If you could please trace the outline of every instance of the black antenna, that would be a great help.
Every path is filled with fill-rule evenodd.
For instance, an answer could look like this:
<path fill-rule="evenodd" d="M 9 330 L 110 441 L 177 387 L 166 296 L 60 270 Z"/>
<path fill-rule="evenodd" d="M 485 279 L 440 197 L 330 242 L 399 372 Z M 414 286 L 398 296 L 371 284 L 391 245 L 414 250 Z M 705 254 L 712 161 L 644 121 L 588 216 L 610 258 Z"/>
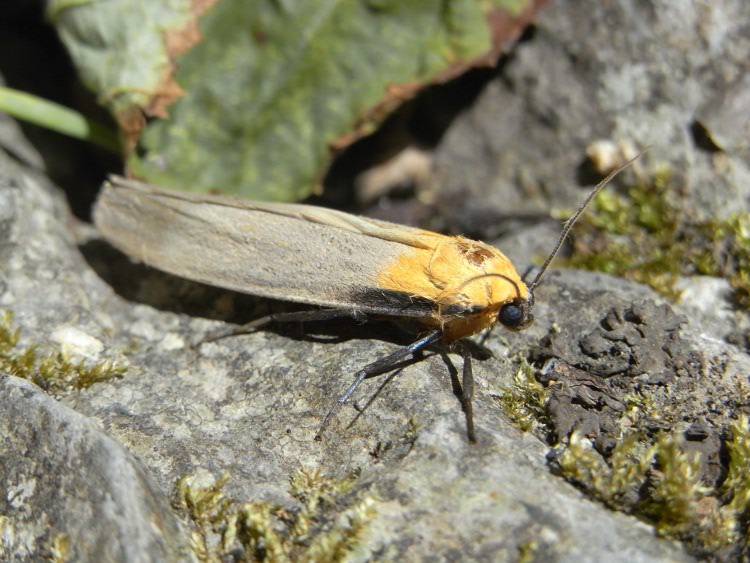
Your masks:
<path fill-rule="evenodd" d="M 545 261 L 534 279 L 528 288 L 531 303 L 533 304 L 533 293 L 543 275 L 548 267 L 559 251 L 566 238 L 570 232 L 575 223 L 590 203 L 598 194 L 611 180 L 645 153 L 651 146 L 645 148 L 635 156 L 617 168 L 595 186 L 573 215 L 568 219 L 564 225 L 560 236 L 554 248 Z"/>

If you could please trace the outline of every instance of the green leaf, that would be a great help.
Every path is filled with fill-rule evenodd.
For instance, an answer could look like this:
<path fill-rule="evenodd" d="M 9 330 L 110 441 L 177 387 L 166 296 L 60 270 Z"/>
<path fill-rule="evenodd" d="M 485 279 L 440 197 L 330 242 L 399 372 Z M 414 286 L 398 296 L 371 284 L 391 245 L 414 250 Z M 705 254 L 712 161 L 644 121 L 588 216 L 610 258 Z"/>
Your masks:
<path fill-rule="evenodd" d="M 166 107 L 184 93 L 173 80 L 174 57 L 188 49 L 198 38 L 190 34 L 198 15 L 193 0 L 49 0 L 46 17 L 53 23 L 72 58 L 84 84 L 98 95 L 99 102 L 109 108 L 127 132 L 145 115 L 167 118 Z"/>
<path fill-rule="evenodd" d="M 97 35 L 70 49 L 87 81 L 113 109 L 127 130 L 131 107 L 149 108 L 166 84 L 179 85 L 187 94 L 169 108 L 170 118 L 149 122 L 140 139 L 138 150 L 129 160 L 130 171 L 154 183 L 195 191 L 215 189 L 257 199 L 290 200 L 304 198 L 315 190 L 329 162 L 333 146 L 341 146 L 374 129 L 394 108 L 425 86 L 452 77 L 480 61 L 489 65 L 503 38 L 493 38 L 490 23 L 500 13 L 518 14 L 532 0 L 252 0 L 221 0 L 199 20 L 204 39 L 177 60 L 161 40 L 160 29 L 172 34 L 191 22 L 190 0 L 110 0 L 106 2 L 93 0 L 68 11 L 91 10 L 98 15 L 86 17 L 86 24 L 68 18 L 61 33 L 67 45 L 73 43 L 77 26 L 99 25 Z M 169 83 L 171 65 L 177 61 L 176 83 Z M 110 5 L 116 7 L 114 15 L 104 15 Z M 62 23 L 65 12 L 58 13 L 57 20 Z"/>

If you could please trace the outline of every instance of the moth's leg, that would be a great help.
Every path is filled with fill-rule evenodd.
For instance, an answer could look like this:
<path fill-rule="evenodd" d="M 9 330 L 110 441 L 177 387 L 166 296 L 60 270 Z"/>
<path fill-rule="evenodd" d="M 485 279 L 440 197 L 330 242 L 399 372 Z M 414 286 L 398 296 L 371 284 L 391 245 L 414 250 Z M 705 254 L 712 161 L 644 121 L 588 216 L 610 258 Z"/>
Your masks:
<path fill-rule="evenodd" d="M 366 321 L 366 315 L 360 311 L 355 309 L 316 309 L 318 310 L 299 311 L 271 314 L 254 320 L 242 325 L 219 330 L 209 334 L 198 342 L 197 345 L 207 342 L 211 342 L 224 338 L 249 333 L 267 325 L 276 322 L 282 323 L 287 322 L 310 322 L 331 320 L 339 318 L 350 317 L 358 321 Z"/>
<path fill-rule="evenodd" d="M 474 384 L 473 371 L 471 361 L 472 357 L 470 348 L 464 342 L 460 343 L 463 360 L 462 395 L 461 399 L 463 411 L 466 417 L 467 435 L 469 441 L 475 443 L 476 439 L 473 416 L 473 406 Z"/>
<path fill-rule="evenodd" d="M 430 345 L 439 341 L 442 336 L 442 331 L 435 330 L 409 345 L 400 349 L 395 352 L 368 365 L 358 372 L 354 381 L 339 398 L 326 416 L 315 437 L 316 440 L 321 440 L 323 433 L 331 421 L 342 407 L 355 391 L 365 378 L 369 376 L 379 374 L 394 368 L 398 363 L 406 357 L 416 353 Z"/>
<path fill-rule="evenodd" d="M 389 373 L 378 389 L 371 395 L 369 397 L 364 405 L 360 405 L 357 401 L 353 401 L 352 406 L 361 416 L 377 398 L 383 389 L 408 365 L 418 362 L 424 358 L 424 349 L 420 349 L 413 353 L 411 360 L 404 360 L 394 365 L 387 370 Z"/>

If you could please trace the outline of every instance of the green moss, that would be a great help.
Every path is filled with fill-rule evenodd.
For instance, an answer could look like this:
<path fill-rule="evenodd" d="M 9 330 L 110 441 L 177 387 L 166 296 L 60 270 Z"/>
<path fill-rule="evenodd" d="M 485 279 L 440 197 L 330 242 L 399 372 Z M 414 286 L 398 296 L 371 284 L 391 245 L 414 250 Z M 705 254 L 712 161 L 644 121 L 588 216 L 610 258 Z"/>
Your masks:
<path fill-rule="evenodd" d="M 496 396 L 508 417 L 525 432 L 537 427 L 546 425 L 547 419 L 545 406 L 548 398 L 548 393 L 544 386 L 536 380 L 534 366 L 523 360 L 516 373 L 510 388 L 502 390 L 501 394 Z"/>
<path fill-rule="evenodd" d="M 634 428 L 639 426 L 641 421 L 645 418 L 650 418 L 657 419 L 665 414 L 665 405 L 657 403 L 652 395 L 637 387 L 632 387 L 621 399 L 625 407 L 619 420 L 620 427 Z"/>
<path fill-rule="evenodd" d="M 290 480 L 289 494 L 299 503 L 295 509 L 287 509 L 268 502 L 257 501 L 240 503 L 228 499 L 222 491 L 227 477 L 206 486 L 193 477 L 186 477 L 177 482 L 175 506 L 184 513 L 194 528 L 192 543 L 194 553 L 202 561 L 222 561 L 232 558 L 244 561 L 340 561 L 355 550 L 375 513 L 375 499 L 356 488 L 356 475 L 337 480 L 322 475 L 319 471 L 301 469 Z"/>
<path fill-rule="evenodd" d="M 47 559 L 53 563 L 66 563 L 71 560 L 70 547 L 70 540 L 67 534 L 63 533 L 57 533 L 52 538 L 48 546 L 49 552 L 49 556 Z"/>
<path fill-rule="evenodd" d="M 739 515 L 745 515 L 750 507 L 750 422 L 744 413 L 732 426 L 732 438 L 727 445 L 730 458 L 727 477 L 723 486 L 725 492 L 731 494 L 732 499 L 728 505 Z"/>
<path fill-rule="evenodd" d="M 659 533 L 674 537 L 686 538 L 698 532 L 700 521 L 700 501 L 711 491 L 700 482 L 700 459 L 698 454 L 690 455 L 684 450 L 682 434 L 663 434 L 647 452 L 653 461 L 649 494 L 640 507 L 643 514 L 651 517 Z"/>
<path fill-rule="evenodd" d="M 666 297 L 676 299 L 679 295 L 674 286 L 679 276 L 699 274 L 727 277 L 734 289 L 737 303 L 744 308 L 750 307 L 750 213 L 741 213 L 722 220 L 698 221 L 676 185 L 672 181 L 667 170 L 656 173 L 649 181 L 633 185 L 624 195 L 605 190 L 593 201 L 587 213 L 582 216 L 572 234 L 574 247 L 573 255 L 567 262 L 568 266 L 607 273 L 647 284 Z"/>
<path fill-rule="evenodd" d="M 748 518 L 750 514 L 750 423 L 744 414 L 731 427 L 732 439 L 726 444 L 730 459 L 728 475 L 720 487 L 708 487 L 699 479 L 700 457 L 687 453 L 682 435 L 675 433 L 666 433 L 650 439 L 634 433 L 627 436 L 617 445 L 607 460 L 592 448 L 589 442 L 576 432 L 572 434 L 567 445 L 559 446 L 558 469 L 564 476 L 612 508 L 637 515 L 652 523 L 661 535 L 683 540 L 697 552 L 710 553 L 735 548 L 748 542 Z"/>
<path fill-rule="evenodd" d="M 518 563 L 531 563 L 540 559 L 538 554 L 540 546 L 539 542 L 534 540 L 530 540 L 519 545 L 518 550 Z"/>
<path fill-rule="evenodd" d="M 620 420 L 623 436 L 615 447 L 604 456 L 595 450 L 588 440 L 576 433 L 572 433 L 568 443 L 557 447 L 556 468 L 567 478 L 612 508 L 636 515 L 653 524 L 661 535 L 682 540 L 696 554 L 711 554 L 722 557 L 748 553 L 750 510 L 750 430 L 747 417 L 741 416 L 727 431 L 726 452 L 729 459 L 725 481 L 718 486 L 700 481 L 701 461 L 678 432 L 653 435 L 636 431 L 645 418 L 671 425 L 683 419 L 678 405 L 660 404 L 653 397 L 635 388 L 621 399 L 626 406 Z M 720 220 L 699 220 L 666 172 L 660 172 L 647 182 L 633 186 L 624 193 L 602 192 L 594 202 L 590 211 L 582 217 L 573 233 L 574 253 L 567 265 L 606 272 L 648 284 L 667 297 L 677 297 L 675 283 L 679 277 L 698 274 L 724 277 L 731 282 L 736 302 L 740 307 L 750 308 L 750 213 L 742 213 Z M 524 421 L 524 412 L 517 405 L 523 396 L 515 386 L 503 399 L 512 412 L 520 411 L 516 419 Z M 736 404 L 747 404 L 748 390 L 740 384 L 736 394 Z M 544 395 L 531 391 L 531 399 L 539 408 L 538 398 Z M 524 383 L 526 389 L 534 390 L 534 383 Z"/>
<path fill-rule="evenodd" d="M 590 447 L 580 435 L 574 432 L 560 459 L 560 468 L 566 477 L 582 486 L 612 508 L 636 513 L 649 519 L 664 536 L 685 537 L 698 520 L 698 508 L 701 500 L 709 491 L 701 483 L 698 477 L 700 464 L 699 459 L 684 452 L 681 436 L 674 434 L 664 434 L 650 444 L 633 434 L 627 437 L 617 445 L 608 461 Z"/>
<path fill-rule="evenodd" d="M 727 448 L 730 459 L 727 476 L 718 492 L 722 501 L 729 500 L 722 505 L 718 503 L 711 513 L 705 524 L 701 539 L 706 547 L 714 551 L 740 542 L 746 545 L 750 540 L 750 530 L 748 526 L 750 519 L 750 422 L 747 416 L 741 415 L 731 426 L 731 438 L 727 443 Z"/>
<path fill-rule="evenodd" d="M 211 555 L 214 549 L 211 543 L 212 534 L 223 525 L 228 516 L 233 501 L 226 498 L 223 492 L 223 488 L 228 478 L 224 476 L 216 482 L 205 486 L 198 482 L 194 477 L 187 476 L 182 478 L 177 482 L 174 506 L 184 512 L 194 527 L 191 538 L 191 548 L 200 561 L 214 561 Z"/>
<path fill-rule="evenodd" d="M 17 348 L 20 330 L 13 327 L 12 313 L 5 311 L 0 314 L 0 371 L 32 381 L 47 391 L 58 392 L 73 389 L 85 389 L 96 383 L 120 376 L 125 372 L 125 368 L 110 361 L 104 361 L 90 366 L 83 361 L 73 361 L 60 350 L 53 349 L 46 354 L 41 353 L 40 348 L 36 346 Z"/>
<path fill-rule="evenodd" d="M 750 308 L 750 213 L 740 213 L 721 221 L 717 220 L 707 222 L 701 225 L 701 230 L 707 244 L 692 256 L 693 262 L 700 272 L 709 275 L 722 276 L 728 278 L 734 289 L 736 302 L 745 309 Z"/>
<path fill-rule="evenodd" d="M 628 493 L 641 485 L 652 462 L 651 454 L 643 446 L 636 435 L 631 435 L 618 444 L 613 452 L 609 465 L 600 454 L 591 448 L 589 443 L 575 431 L 570 437 L 568 445 L 563 450 L 559 463 L 562 473 L 565 477 L 587 489 L 592 495 L 614 508 L 625 509 L 626 505 L 624 500 Z"/>

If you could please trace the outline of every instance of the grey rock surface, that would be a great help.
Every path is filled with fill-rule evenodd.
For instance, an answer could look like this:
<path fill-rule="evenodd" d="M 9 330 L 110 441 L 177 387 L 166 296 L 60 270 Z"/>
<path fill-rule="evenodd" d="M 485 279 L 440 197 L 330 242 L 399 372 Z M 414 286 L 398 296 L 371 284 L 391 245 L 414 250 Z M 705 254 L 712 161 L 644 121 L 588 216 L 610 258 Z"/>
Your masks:
<path fill-rule="evenodd" d="M 476 232 L 477 217 L 503 217 L 575 205 L 594 181 L 585 156 L 587 146 L 600 139 L 638 147 L 653 146 L 639 165 L 648 168 L 667 166 L 705 217 L 723 216 L 737 211 L 738 201 L 748 201 L 750 181 L 746 100 L 750 94 L 750 4 L 740 1 L 724 1 L 707 4 L 690 0 L 619 0 L 612 2 L 551 2 L 539 19 L 532 37 L 518 46 L 495 80 L 488 85 L 472 108 L 455 122 L 436 151 L 433 197 L 445 203 L 442 220 L 459 230 Z"/>
<path fill-rule="evenodd" d="M 44 557 L 74 561 L 157 561 L 194 559 L 184 532 L 164 492 L 158 488 L 146 468 L 120 444 L 103 432 L 94 420 L 79 414 L 45 394 L 42 390 L 25 380 L 0 374 L 0 481 L 4 489 L 0 501 L 0 558 L 4 561 L 38 560 Z"/>
<path fill-rule="evenodd" d="M 5 558 L 30 561 L 47 555 L 53 532 L 66 534 L 78 560 L 100 560 L 101 553 L 123 561 L 183 559 L 191 537 L 167 503 L 179 478 L 196 474 L 227 475 L 226 493 L 238 501 L 267 500 L 294 512 L 300 503 L 289 495 L 289 478 L 302 467 L 341 478 L 357 470 L 356 488 L 370 495 L 375 511 L 352 559 L 513 561 L 532 547 L 535 560 L 580 561 L 679 561 L 689 559 L 680 545 L 657 537 L 650 526 L 592 501 L 548 470 L 546 443 L 513 427 L 495 397 L 511 384 L 520 357 L 535 351 L 556 364 L 595 373 L 586 392 L 617 415 L 619 388 L 596 369 L 609 370 L 626 354 L 649 368 L 621 370 L 634 382 L 650 369 L 685 382 L 684 397 L 724 414 L 733 404 L 724 395 L 750 373 L 747 352 L 724 341 L 741 320 L 727 306 L 725 281 L 710 279 L 684 280 L 685 299 L 671 309 L 648 288 L 595 273 L 552 271 L 537 293 L 536 324 L 523 333 L 494 332 L 484 341 L 495 357 L 475 362 L 477 445 L 467 443 L 465 422 L 446 360 L 437 354 L 405 367 L 396 377 L 371 379 L 355 396 L 365 411 L 344 408 L 320 443 L 312 440 L 320 423 L 357 368 L 394 350 L 404 339 L 390 324 L 339 323 L 281 327 L 196 347 L 190 345 L 226 320 L 246 320 L 285 306 L 186 282 L 134 264 L 88 234 L 70 215 L 63 197 L 41 174 L 0 152 L 0 308 L 11 311 L 22 332 L 20 345 L 53 346 L 90 363 L 113 359 L 128 367 L 125 376 L 53 398 L 9 377 L 0 384 L 0 543 Z M 507 215 L 574 203 L 580 199 L 585 146 L 599 138 L 654 146 L 648 158 L 667 162 L 686 179 L 694 201 L 710 215 L 736 210 L 750 187 L 746 146 L 728 125 L 742 98 L 750 53 L 747 2 L 696 3 L 614 1 L 553 4 L 541 17 L 534 37 L 519 46 L 501 74 L 448 133 L 438 152 L 435 190 L 448 200 L 467 202 L 446 210 L 446 220 L 459 226 L 478 211 Z M 558 228 L 544 223 L 497 241 L 523 271 L 534 255 L 547 251 Z M 674 351 L 697 355 L 712 386 L 696 392 L 695 371 L 676 373 L 669 359 Z M 582 395 L 558 395 L 560 419 L 606 428 L 606 422 L 570 408 Z M 651 324 L 640 341 L 626 312 L 635 306 Z M 616 334 L 622 340 L 615 358 L 596 346 Z M 706 149 L 697 136 L 701 128 L 724 152 Z M 449 355 L 454 374 L 462 368 L 459 356 Z M 17 133 L 6 127 L 2 147 Z M 728 100 L 718 108 L 708 103 L 713 99 Z M 95 459 L 82 471 L 79 459 Z M 586 350 L 575 345 L 588 336 Z"/>
<path fill-rule="evenodd" d="M 87 537 L 107 534 L 110 525 L 119 525 L 121 534 L 133 532 L 132 546 L 144 546 L 143 553 L 115 552 L 120 560 L 149 559 L 148 542 L 141 530 L 159 513 L 166 537 L 177 529 L 162 501 L 180 477 L 206 471 L 218 476 L 228 474 L 227 493 L 240 500 L 265 499 L 293 509 L 295 503 L 287 493 L 289 476 L 302 467 L 340 476 L 359 469 L 358 485 L 376 498 L 376 511 L 360 552 L 389 559 L 511 559 L 531 541 L 539 554 L 560 560 L 664 561 L 685 559 L 679 547 L 655 537 L 648 526 L 584 498 L 577 490 L 549 474 L 545 460 L 547 447 L 532 435 L 522 434 L 509 423 L 492 395 L 510 380 L 515 367 L 503 356 L 537 339 L 545 329 L 542 322 L 528 334 L 510 335 L 506 344 L 493 343 L 498 358 L 475 364 L 479 388 L 476 407 L 479 444 L 468 444 L 458 399 L 454 396 L 445 362 L 437 355 L 410 366 L 386 386 L 383 378 L 371 382 L 358 398 L 365 400 L 384 387 L 362 416 L 345 408 L 321 442 L 312 440 L 319 423 L 356 368 L 394 349 L 389 325 L 337 328 L 349 338 L 295 330 L 268 331 L 190 348 L 188 343 L 218 323 L 169 311 L 164 294 L 156 293 L 160 308 L 123 299 L 85 263 L 66 226 L 67 213 L 58 193 L 41 179 L 0 158 L 0 195 L 15 211 L 6 215 L 5 260 L 3 306 L 13 311 L 25 342 L 54 343 L 96 362 L 107 357 L 123 358 L 129 369 L 123 377 L 63 395 L 61 405 L 33 390 L 33 386 L 5 379 L 2 414 L 7 451 L 24 452 L 16 457 L 2 456 L 9 479 L 6 496 L 10 503 L 28 480 L 24 467 L 41 467 L 46 449 L 35 452 L 34 411 L 16 396 L 31 396 L 58 417 L 55 425 L 45 424 L 50 447 L 56 444 L 60 424 L 73 431 L 76 422 L 99 436 L 96 424 L 138 458 L 148 470 L 148 476 L 126 455 L 95 458 L 103 465 L 93 474 L 120 475 L 129 471 L 128 495 L 106 497 L 115 523 L 96 517 L 96 499 L 84 497 L 70 507 L 70 523 L 59 522 L 59 531 L 68 534 L 72 545 L 83 546 Z M 206 300 L 205 316 L 214 315 L 217 302 L 213 290 L 133 267 L 129 284 L 174 289 L 177 299 Z M 48 524 L 40 508 L 21 519 L 5 508 L 21 538 Z M 66 478 L 77 484 L 76 474 L 67 465 L 46 464 L 36 480 Z M 551 281 L 539 298 L 544 302 L 564 288 L 564 281 Z M 244 298 L 225 294 L 220 308 L 230 308 Z M 128 268 L 123 257 L 107 262 L 121 274 Z M 162 544 L 182 546 L 179 539 L 170 536 Z M 65 498 L 70 487 L 49 490 Z M 110 439 L 99 437 L 109 448 L 120 451 Z M 416 420 L 416 431 L 409 438 L 412 418 Z M 649 291 L 634 285 L 633 295 Z"/>

